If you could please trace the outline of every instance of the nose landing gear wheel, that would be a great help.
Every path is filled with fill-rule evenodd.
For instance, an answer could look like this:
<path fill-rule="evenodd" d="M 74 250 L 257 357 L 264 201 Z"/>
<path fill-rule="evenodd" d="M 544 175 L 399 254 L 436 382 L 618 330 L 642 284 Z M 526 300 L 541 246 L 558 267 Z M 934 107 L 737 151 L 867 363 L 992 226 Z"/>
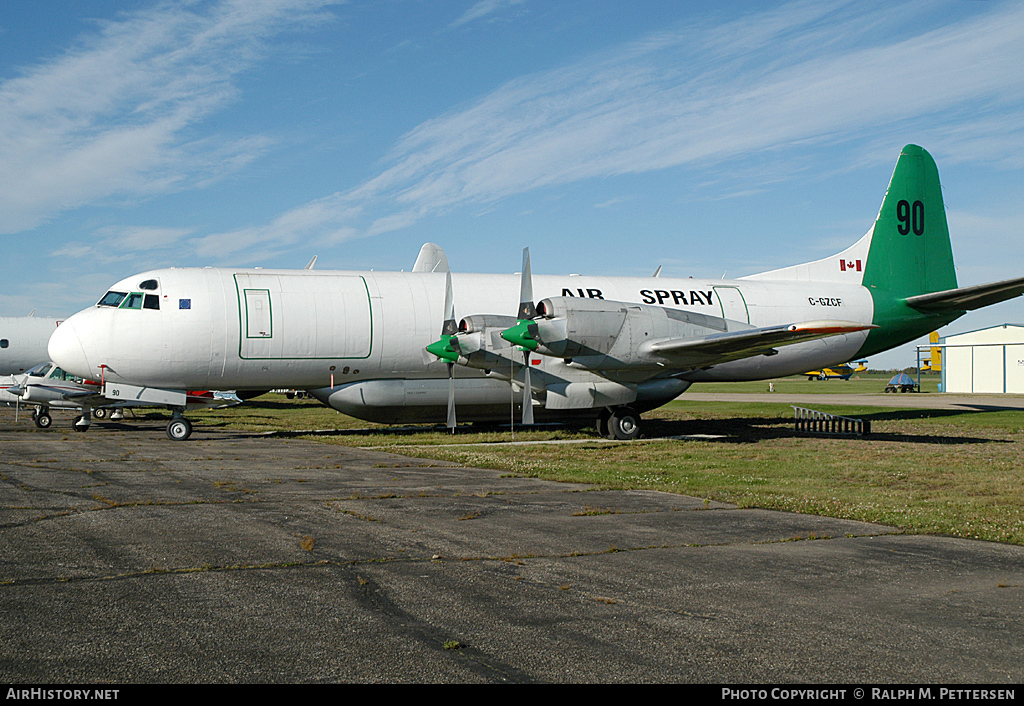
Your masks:
<path fill-rule="evenodd" d="M 171 440 L 180 441 L 188 440 L 192 432 L 192 425 L 187 419 L 181 418 L 173 418 L 168 424 L 166 430 L 167 435 Z"/>
<path fill-rule="evenodd" d="M 38 428 L 49 428 L 52 423 L 52 417 L 48 414 L 42 413 L 40 414 L 33 415 L 33 419 L 35 424 Z"/>

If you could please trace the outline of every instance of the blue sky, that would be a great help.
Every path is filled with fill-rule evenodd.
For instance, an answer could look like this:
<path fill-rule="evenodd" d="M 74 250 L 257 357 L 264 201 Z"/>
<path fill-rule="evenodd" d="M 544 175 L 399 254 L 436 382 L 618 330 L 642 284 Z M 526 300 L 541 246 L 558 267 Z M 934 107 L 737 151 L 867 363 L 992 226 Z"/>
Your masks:
<path fill-rule="evenodd" d="M 301 267 L 315 254 L 318 269 L 408 269 L 426 240 L 443 246 L 455 271 L 518 271 L 523 247 L 530 246 L 534 272 L 649 275 L 661 264 L 664 276 L 736 277 L 837 253 L 870 229 L 901 146 L 912 141 L 929 149 L 939 164 L 961 286 L 1024 275 L 1024 13 L 1024 4 L 1011 2 L 560 2 L 556 0 L 351 1 L 249 0 L 132 4 L 4 0 L 0 14 L 0 238 L 4 255 L 0 315 L 67 315 L 95 302 L 112 281 L 150 268 L 191 265 Z M 1024 303 L 1020 299 L 966 316 L 943 333 L 1024 320 Z M 914 353 L 906 349 L 871 360 L 872 365 L 910 365 Z"/>

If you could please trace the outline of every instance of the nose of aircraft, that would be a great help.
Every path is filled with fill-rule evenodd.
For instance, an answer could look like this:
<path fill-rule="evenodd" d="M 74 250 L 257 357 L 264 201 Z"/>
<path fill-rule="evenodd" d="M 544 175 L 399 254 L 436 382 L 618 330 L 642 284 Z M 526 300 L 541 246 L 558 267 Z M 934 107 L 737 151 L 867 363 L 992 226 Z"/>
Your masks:
<path fill-rule="evenodd" d="M 75 327 L 74 317 L 62 322 L 53 332 L 48 342 L 48 353 L 51 360 L 60 367 L 66 371 L 85 378 L 94 377 L 94 372 L 90 366 L 78 333 Z"/>

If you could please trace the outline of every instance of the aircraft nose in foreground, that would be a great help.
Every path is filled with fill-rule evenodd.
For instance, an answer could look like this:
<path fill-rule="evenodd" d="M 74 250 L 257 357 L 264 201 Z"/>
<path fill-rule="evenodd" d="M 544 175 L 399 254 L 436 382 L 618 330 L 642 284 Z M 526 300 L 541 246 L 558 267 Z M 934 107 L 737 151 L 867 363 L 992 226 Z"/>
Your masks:
<path fill-rule="evenodd" d="M 73 320 L 69 319 L 61 323 L 55 330 L 49 339 L 48 348 L 48 354 L 50 359 L 64 370 L 83 377 L 94 377 L 94 372 L 90 365 L 77 330 Z"/>

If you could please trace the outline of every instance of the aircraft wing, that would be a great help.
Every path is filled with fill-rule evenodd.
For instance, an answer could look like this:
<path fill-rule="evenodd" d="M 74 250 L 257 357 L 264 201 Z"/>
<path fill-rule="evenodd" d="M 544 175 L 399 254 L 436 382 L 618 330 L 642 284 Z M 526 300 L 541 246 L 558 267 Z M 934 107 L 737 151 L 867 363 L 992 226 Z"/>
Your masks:
<path fill-rule="evenodd" d="M 76 402 L 84 401 L 88 398 L 93 398 L 93 400 L 102 400 L 103 396 L 95 391 L 84 389 L 71 389 L 67 387 L 43 384 L 32 384 L 31 388 L 44 390 L 53 393 L 62 397 L 67 401 Z"/>
<path fill-rule="evenodd" d="M 973 310 L 1019 296 L 1024 295 L 1024 277 L 985 284 L 913 296 L 906 299 L 908 305 L 923 312 L 936 313 Z"/>
<path fill-rule="evenodd" d="M 653 341 L 642 346 L 642 352 L 679 360 L 688 365 L 703 367 L 757 355 L 774 355 L 776 347 L 877 328 L 873 325 L 856 322 L 832 320 L 819 320 L 721 333 L 717 333 L 697 338 L 682 338 Z"/>

